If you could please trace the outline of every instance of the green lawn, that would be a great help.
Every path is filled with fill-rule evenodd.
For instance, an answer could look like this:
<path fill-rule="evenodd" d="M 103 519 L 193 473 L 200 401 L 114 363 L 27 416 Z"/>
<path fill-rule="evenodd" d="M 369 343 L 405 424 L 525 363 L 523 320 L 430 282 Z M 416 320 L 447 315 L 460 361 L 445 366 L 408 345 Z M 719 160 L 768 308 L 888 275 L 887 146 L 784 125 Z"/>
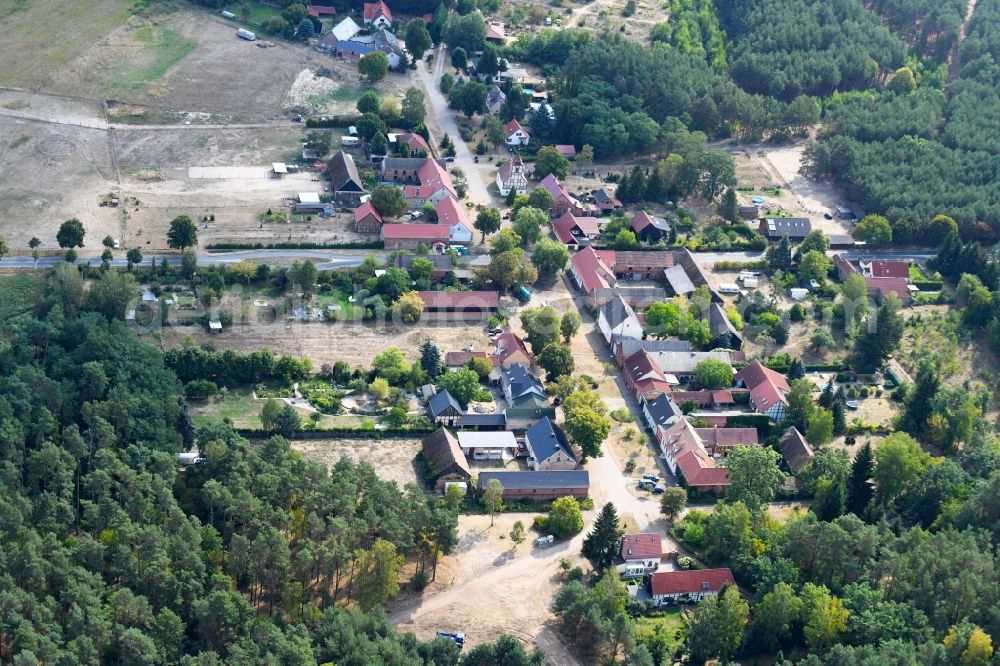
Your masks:
<path fill-rule="evenodd" d="M 340 290 L 334 290 L 333 292 L 314 296 L 313 303 L 321 309 L 325 309 L 328 304 L 340 304 L 342 309 L 340 315 L 340 319 L 351 319 L 354 315 L 354 304 L 348 301 L 348 295 Z"/>
<path fill-rule="evenodd" d="M 268 19 L 276 17 L 281 18 L 281 9 L 276 7 L 265 5 L 256 2 L 247 3 L 250 9 L 249 22 L 259 25 Z M 243 13 L 239 10 L 233 10 L 239 19 L 243 19 Z"/>

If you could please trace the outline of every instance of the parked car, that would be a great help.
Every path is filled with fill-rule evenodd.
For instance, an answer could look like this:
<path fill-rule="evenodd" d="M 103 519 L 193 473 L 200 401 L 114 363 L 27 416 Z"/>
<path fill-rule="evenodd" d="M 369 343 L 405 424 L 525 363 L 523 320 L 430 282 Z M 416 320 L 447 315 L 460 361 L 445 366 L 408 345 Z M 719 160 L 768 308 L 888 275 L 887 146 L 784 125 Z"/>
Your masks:
<path fill-rule="evenodd" d="M 492 328 L 487 328 L 487 333 L 492 336 L 501 334 L 503 331 L 503 329 L 498 327 L 490 327 Z"/>
<path fill-rule="evenodd" d="M 448 632 L 440 631 L 436 633 L 436 638 L 442 638 L 449 639 L 455 642 L 460 649 L 464 646 L 465 638 L 464 632 Z"/>
<path fill-rule="evenodd" d="M 554 541 L 554 535 L 548 535 L 546 536 L 540 537 L 535 540 L 535 545 L 538 547 L 545 547 L 551 545 Z"/>
<path fill-rule="evenodd" d="M 557 395 L 553 401 L 553 406 L 557 406 L 561 405 L 563 401 L 562 397 L 558 396 Z"/>
<path fill-rule="evenodd" d="M 415 220 L 420 218 L 423 216 L 423 212 L 418 210 L 416 211 L 411 212 L 410 216 L 411 220 Z"/>
<path fill-rule="evenodd" d="M 448 163 L 452 163 L 455 161 L 455 157 L 451 156 L 447 156 L 445 161 Z"/>
<path fill-rule="evenodd" d="M 652 491 L 655 486 L 654 482 L 647 480 L 643 480 L 638 483 L 638 488 L 642 490 L 648 491 Z"/>
<path fill-rule="evenodd" d="M 666 489 L 662 486 L 655 486 L 652 491 L 653 493 L 658 495 L 664 493 Z"/>
<path fill-rule="evenodd" d="M 657 483 L 661 480 L 657 475 L 649 474 L 645 474 L 642 478 L 643 481 L 649 481 L 653 483 Z"/>

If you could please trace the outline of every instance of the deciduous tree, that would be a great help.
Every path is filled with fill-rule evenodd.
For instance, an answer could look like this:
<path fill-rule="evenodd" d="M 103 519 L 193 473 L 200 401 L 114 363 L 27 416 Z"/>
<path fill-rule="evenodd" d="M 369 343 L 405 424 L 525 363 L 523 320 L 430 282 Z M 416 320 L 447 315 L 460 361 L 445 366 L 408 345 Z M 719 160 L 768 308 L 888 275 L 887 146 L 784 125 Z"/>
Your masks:
<path fill-rule="evenodd" d="M 373 51 L 366 54 L 359 60 L 358 65 L 359 72 L 368 79 L 371 84 L 383 80 L 388 72 L 389 64 L 388 58 L 385 53 L 378 51 Z"/>
<path fill-rule="evenodd" d="M 737 446 L 732 448 L 725 462 L 730 472 L 730 484 L 727 494 L 727 499 L 732 502 L 741 502 L 754 514 L 761 512 L 772 499 L 784 476 L 778 466 L 779 457 L 776 451 L 767 447 L 751 446 Z"/>

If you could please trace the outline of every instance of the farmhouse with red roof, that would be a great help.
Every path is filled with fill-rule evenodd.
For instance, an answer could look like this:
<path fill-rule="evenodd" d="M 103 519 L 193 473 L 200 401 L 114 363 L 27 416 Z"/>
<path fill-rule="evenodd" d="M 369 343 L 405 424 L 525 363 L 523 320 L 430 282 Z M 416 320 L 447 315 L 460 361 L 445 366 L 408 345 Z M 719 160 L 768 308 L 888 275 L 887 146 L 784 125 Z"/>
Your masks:
<path fill-rule="evenodd" d="M 371 24 L 379 28 L 387 28 L 393 23 L 393 17 L 391 11 L 384 1 L 379 0 L 379 2 L 371 3 L 364 3 L 363 8 L 363 20 L 365 24 Z"/>
<path fill-rule="evenodd" d="M 783 421 L 787 407 L 786 396 L 790 389 L 785 376 L 764 366 L 759 360 L 754 360 L 735 375 L 734 379 L 737 385 L 747 388 L 750 392 L 750 405 L 756 412 L 768 415 L 777 422 Z"/>
<path fill-rule="evenodd" d="M 661 536 L 657 533 L 640 533 L 624 535 L 621 539 L 619 554 L 614 563 L 622 578 L 640 577 L 655 572 L 659 567 L 663 554 Z"/>
<path fill-rule="evenodd" d="M 530 135 L 516 119 L 510 121 L 504 128 L 507 145 L 514 146 L 527 145 L 530 141 Z"/>
<path fill-rule="evenodd" d="M 656 573 L 651 576 L 648 585 L 649 593 L 652 600 L 656 605 L 661 605 L 690 602 L 697 602 L 707 597 L 717 595 L 724 586 L 737 584 L 730 569 L 726 568 L 663 572 Z"/>

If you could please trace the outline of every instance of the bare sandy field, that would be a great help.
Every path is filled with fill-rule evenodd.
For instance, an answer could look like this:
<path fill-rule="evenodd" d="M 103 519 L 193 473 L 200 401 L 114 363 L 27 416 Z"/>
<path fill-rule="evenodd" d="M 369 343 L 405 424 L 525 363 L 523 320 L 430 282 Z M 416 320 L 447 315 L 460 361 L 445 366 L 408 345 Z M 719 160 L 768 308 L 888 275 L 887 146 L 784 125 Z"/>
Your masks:
<path fill-rule="evenodd" d="M 107 141 L 106 131 L 76 126 L 18 119 L 0 115 L 0 229 L 13 253 L 29 254 L 27 242 L 34 235 L 42 241 L 41 251 L 59 251 L 55 238 L 59 224 L 68 218 L 77 217 L 83 222 L 88 234 L 88 245 L 98 244 L 105 235 L 118 236 L 120 231 L 118 216 L 112 209 L 98 207 L 98 197 L 115 183 L 115 173 Z"/>
<path fill-rule="evenodd" d="M 578 662 L 551 628 L 553 616 L 548 607 L 560 585 L 559 560 L 564 557 L 585 568 L 590 567 L 578 554 L 586 530 L 567 542 L 559 542 L 547 548 L 535 548 L 530 541 L 538 535 L 529 528 L 535 514 L 502 514 L 491 529 L 489 516 L 459 516 L 460 541 L 455 553 L 441 559 L 437 572 L 437 579 L 421 594 L 402 594 L 389 610 L 390 619 L 400 631 L 411 632 L 424 639 L 433 638 L 435 631 L 465 631 L 468 645 L 494 641 L 502 633 L 510 634 L 545 651 L 548 664 L 555 666 L 575 666 Z M 515 520 L 521 520 L 528 529 L 528 540 L 515 549 L 508 536 Z M 585 522 L 589 523 L 592 512 L 586 512 Z"/>
<path fill-rule="evenodd" d="M 369 367 L 373 358 L 387 347 L 396 345 L 412 361 L 418 358 L 417 349 L 424 339 L 431 338 L 442 352 L 465 349 L 472 343 L 478 351 L 487 349 L 489 341 L 482 324 L 443 323 L 438 325 L 423 322 L 403 328 L 350 323 L 288 323 L 280 322 L 275 324 L 235 325 L 216 335 L 210 335 L 198 326 L 178 326 L 163 330 L 163 342 L 166 347 L 180 347 L 190 335 L 198 344 L 211 344 L 220 349 L 233 349 L 246 352 L 260 349 L 269 348 L 278 353 L 310 358 L 317 368 L 322 364 L 342 360 L 354 365 Z"/>
<path fill-rule="evenodd" d="M 400 487 L 412 482 L 418 483 L 413 461 L 420 449 L 420 439 L 391 438 L 382 440 L 350 439 L 322 439 L 292 440 L 291 447 L 300 452 L 308 459 L 321 463 L 331 468 L 341 459 L 346 457 L 355 462 L 366 461 L 373 465 L 383 479 L 396 481 Z"/>

